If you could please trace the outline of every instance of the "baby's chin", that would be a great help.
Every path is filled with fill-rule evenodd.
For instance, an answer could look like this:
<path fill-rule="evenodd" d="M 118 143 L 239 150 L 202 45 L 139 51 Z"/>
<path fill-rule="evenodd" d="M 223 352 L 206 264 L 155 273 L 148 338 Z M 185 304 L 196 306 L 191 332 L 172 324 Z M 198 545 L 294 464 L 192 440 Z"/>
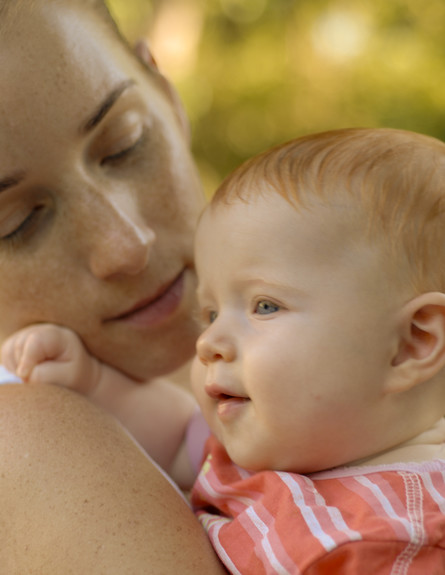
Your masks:
<path fill-rule="evenodd" d="M 319 472 L 346 465 L 346 463 L 343 458 L 327 461 L 324 457 L 312 458 L 295 458 L 289 459 L 288 454 L 284 454 L 280 457 L 277 449 L 268 454 L 263 451 L 263 453 L 247 453 L 234 449 L 226 448 L 229 456 L 234 463 L 245 469 L 255 472 L 259 472 L 267 470 L 294 473 L 304 475 Z"/>

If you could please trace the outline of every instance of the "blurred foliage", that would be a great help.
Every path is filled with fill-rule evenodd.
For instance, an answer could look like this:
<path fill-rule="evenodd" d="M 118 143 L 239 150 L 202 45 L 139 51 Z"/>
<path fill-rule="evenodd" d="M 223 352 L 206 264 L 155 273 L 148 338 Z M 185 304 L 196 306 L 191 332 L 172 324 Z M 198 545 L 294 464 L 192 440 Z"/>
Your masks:
<path fill-rule="evenodd" d="M 210 193 L 221 179 L 244 159 L 268 147 L 308 132 L 351 126 L 386 126 L 415 130 L 445 139 L 445 2 L 440 0 L 287 0 L 109 0 L 108 3 L 124 34 L 132 41 L 140 37 L 148 39 L 161 68 L 176 86 L 184 102 L 192 124 L 194 153 L 202 174 L 206 190 Z"/>

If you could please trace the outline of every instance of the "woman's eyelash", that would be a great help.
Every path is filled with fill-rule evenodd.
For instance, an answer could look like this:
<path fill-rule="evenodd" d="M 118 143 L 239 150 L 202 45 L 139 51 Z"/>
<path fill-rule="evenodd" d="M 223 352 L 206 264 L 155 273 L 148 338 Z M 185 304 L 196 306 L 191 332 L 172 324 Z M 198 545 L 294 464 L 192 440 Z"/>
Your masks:
<path fill-rule="evenodd" d="M 142 143 L 145 137 L 142 134 L 134 143 L 127 147 L 113 154 L 108 155 L 101 160 L 101 165 L 116 163 L 123 160 L 137 150 Z"/>
<path fill-rule="evenodd" d="M 14 244 L 14 242 L 19 242 L 30 230 L 31 232 L 32 227 L 44 206 L 37 206 L 32 209 L 27 217 L 11 232 L 4 236 L 0 238 L 1 241 L 6 242 L 10 244 Z"/>

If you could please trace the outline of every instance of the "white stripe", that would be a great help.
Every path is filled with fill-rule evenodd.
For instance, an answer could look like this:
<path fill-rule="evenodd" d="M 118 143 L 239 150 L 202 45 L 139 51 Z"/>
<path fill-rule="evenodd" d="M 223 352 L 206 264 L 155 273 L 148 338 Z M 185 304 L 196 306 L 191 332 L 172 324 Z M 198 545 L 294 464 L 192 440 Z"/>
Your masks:
<path fill-rule="evenodd" d="M 379 486 L 374 483 L 368 478 L 364 476 L 356 476 L 355 479 L 356 481 L 368 489 L 382 506 L 388 517 L 392 518 L 402 524 L 406 531 L 409 536 L 411 532 L 411 526 L 409 520 L 406 518 L 397 514 L 389 500 L 384 494 Z"/>
<path fill-rule="evenodd" d="M 291 492 L 295 504 L 299 509 L 310 531 L 318 540 L 325 550 L 329 551 L 335 548 L 336 544 L 332 537 L 323 530 L 312 509 L 304 502 L 303 493 L 297 481 L 287 473 L 277 472 L 277 474 L 287 486 Z"/>
<path fill-rule="evenodd" d="M 434 486 L 431 479 L 431 475 L 429 474 L 422 474 L 422 479 L 426 489 L 431 497 L 438 506 L 441 512 L 445 515 L 445 500 L 443 495 L 439 492 L 437 490 Z M 443 472 L 439 474 L 444 478 Z"/>
<path fill-rule="evenodd" d="M 304 479 L 308 487 L 314 495 L 317 505 L 324 508 L 327 512 L 336 530 L 343 533 L 352 541 L 362 540 L 362 533 L 350 528 L 346 523 L 339 509 L 335 507 L 328 505 L 322 495 L 317 491 L 313 482 L 307 477 L 303 476 Z"/>
<path fill-rule="evenodd" d="M 392 568 L 391 575 L 406 575 L 413 560 L 422 547 L 426 539 L 425 535 L 423 516 L 423 494 L 419 478 L 417 474 L 402 472 L 398 474 L 403 478 L 405 486 L 406 504 L 407 512 L 411 527 L 410 532 L 410 540 L 405 548 L 398 556 Z"/>
<path fill-rule="evenodd" d="M 219 492 L 214 489 L 209 482 L 206 476 L 202 473 L 198 478 L 197 482 L 203 489 L 207 495 L 217 500 L 229 498 L 231 500 L 235 500 L 240 502 L 247 506 L 254 505 L 255 501 L 248 497 L 240 496 L 235 494 L 232 489 L 220 483 L 215 476 L 214 480 L 218 482 L 218 488 L 225 489 L 226 492 Z"/>
<path fill-rule="evenodd" d="M 243 468 L 237 465 L 233 462 L 232 463 L 233 467 L 235 468 L 238 473 L 240 477 L 240 479 L 248 479 L 254 475 L 256 474 Z"/>
<path fill-rule="evenodd" d="M 276 556 L 272 548 L 268 538 L 269 534 L 269 527 L 261 520 L 252 507 L 246 509 L 246 514 L 262 536 L 261 542 L 261 546 L 270 565 L 273 567 L 274 571 L 277 575 L 292 575 L 280 562 Z"/>
<path fill-rule="evenodd" d="M 209 532 L 210 538 L 211 536 L 213 546 L 224 564 L 229 570 L 230 573 L 236 575 L 243 575 L 236 567 L 225 550 L 219 539 L 219 532 L 223 525 L 230 520 L 224 520 L 224 518 L 220 518 L 217 524 L 213 525 L 211 532 Z"/>

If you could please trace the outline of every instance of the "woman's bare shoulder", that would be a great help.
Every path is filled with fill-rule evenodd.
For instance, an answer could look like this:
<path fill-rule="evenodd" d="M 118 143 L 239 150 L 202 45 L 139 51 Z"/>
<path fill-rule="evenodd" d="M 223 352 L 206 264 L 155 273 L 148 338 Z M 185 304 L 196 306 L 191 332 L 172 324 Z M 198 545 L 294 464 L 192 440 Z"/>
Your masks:
<path fill-rule="evenodd" d="M 185 502 L 117 422 L 80 395 L 60 386 L 0 385 L 0 540 L 0 563 L 5 573 L 16 575 L 31 571 L 37 574 L 81 573 L 118 575 L 157 572 L 175 575 L 180 564 L 182 573 L 193 575 L 221 574 L 225 572 L 216 557 L 203 530 Z"/>

